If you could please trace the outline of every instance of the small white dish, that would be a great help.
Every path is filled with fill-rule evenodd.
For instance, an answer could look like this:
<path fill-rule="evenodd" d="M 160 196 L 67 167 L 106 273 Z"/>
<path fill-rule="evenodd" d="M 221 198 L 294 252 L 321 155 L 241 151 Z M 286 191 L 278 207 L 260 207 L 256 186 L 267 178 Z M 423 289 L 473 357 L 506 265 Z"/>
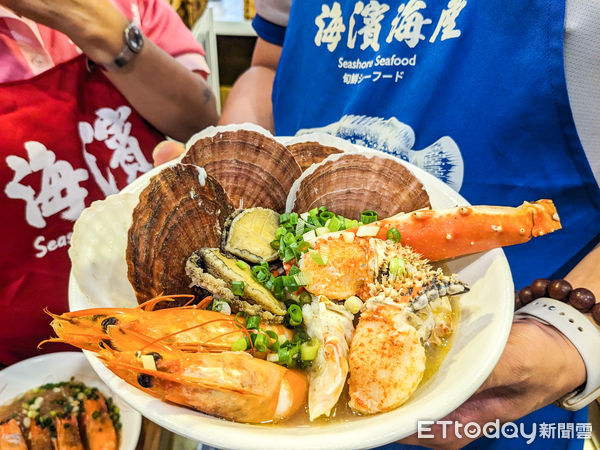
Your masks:
<path fill-rule="evenodd" d="M 55 383 L 69 380 L 73 377 L 78 381 L 92 387 L 97 387 L 106 398 L 112 397 L 120 412 L 120 420 L 122 424 L 119 450 L 135 450 L 141 430 L 141 415 L 122 400 L 102 381 L 90 366 L 82 352 L 58 352 L 29 358 L 6 368 L 0 371 L 0 405 L 8 404 L 21 395 L 34 388 L 47 383 Z"/>

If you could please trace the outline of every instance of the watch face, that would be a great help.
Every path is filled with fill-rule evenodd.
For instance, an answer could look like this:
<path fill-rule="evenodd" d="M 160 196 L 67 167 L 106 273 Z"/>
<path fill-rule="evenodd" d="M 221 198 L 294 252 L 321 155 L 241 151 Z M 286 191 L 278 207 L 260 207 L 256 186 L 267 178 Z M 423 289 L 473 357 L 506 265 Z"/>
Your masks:
<path fill-rule="evenodd" d="M 132 51 L 136 53 L 140 52 L 143 46 L 143 36 L 141 32 L 135 24 L 131 24 L 126 31 L 126 41 L 128 46 Z"/>

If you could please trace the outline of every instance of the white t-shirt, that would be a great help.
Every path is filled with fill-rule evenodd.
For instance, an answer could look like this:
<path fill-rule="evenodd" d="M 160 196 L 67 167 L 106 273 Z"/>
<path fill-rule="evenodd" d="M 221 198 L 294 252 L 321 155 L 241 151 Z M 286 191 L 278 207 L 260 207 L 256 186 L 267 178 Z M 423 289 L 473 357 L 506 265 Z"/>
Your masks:
<path fill-rule="evenodd" d="M 568 93 L 571 107 L 577 131 L 596 180 L 600 185 L 600 116 L 598 112 L 600 105 L 600 6 L 597 0 L 566 0 L 566 7 L 564 37 L 564 50 L 565 72 Z M 291 0 L 255 0 L 257 13 L 266 20 L 280 26 L 287 26 L 291 4 Z"/>

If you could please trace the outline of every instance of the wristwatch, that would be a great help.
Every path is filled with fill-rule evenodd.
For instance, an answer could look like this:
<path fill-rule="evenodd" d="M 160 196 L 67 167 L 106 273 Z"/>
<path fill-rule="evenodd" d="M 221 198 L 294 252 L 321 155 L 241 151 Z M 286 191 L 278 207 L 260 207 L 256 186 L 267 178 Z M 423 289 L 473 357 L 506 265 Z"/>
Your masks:
<path fill-rule="evenodd" d="M 586 370 L 586 384 L 556 401 L 557 406 L 569 410 L 578 410 L 600 397 L 600 338 L 600 331 L 580 312 L 567 304 L 551 298 L 542 297 L 535 300 L 516 311 L 515 318 L 532 318 L 542 323 L 553 326 L 561 332 L 576 347 L 584 362 Z"/>
<path fill-rule="evenodd" d="M 124 30 L 124 38 L 125 46 L 116 58 L 110 63 L 103 65 L 103 68 L 108 71 L 113 71 L 124 67 L 131 61 L 136 54 L 140 53 L 144 45 L 144 36 L 140 29 L 131 21 Z"/>

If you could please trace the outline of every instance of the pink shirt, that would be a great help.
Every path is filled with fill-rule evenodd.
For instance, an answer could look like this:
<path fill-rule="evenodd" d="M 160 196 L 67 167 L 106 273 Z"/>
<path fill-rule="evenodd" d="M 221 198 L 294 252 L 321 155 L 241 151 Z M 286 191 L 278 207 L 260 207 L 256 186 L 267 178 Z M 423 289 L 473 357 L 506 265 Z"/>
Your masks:
<path fill-rule="evenodd" d="M 25 18 L 19 17 L 6 8 L 0 6 L 0 83 L 29 79 L 63 62 L 78 56 L 81 52 L 66 35 Z M 204 58 L 204 51 L 170 5 L 164 0 L 111 0 L 128 18 L 136 23 L 148 38 L 190 70 L 199 72 L 205 77 L 209 74 L 209 69 Z"/>

